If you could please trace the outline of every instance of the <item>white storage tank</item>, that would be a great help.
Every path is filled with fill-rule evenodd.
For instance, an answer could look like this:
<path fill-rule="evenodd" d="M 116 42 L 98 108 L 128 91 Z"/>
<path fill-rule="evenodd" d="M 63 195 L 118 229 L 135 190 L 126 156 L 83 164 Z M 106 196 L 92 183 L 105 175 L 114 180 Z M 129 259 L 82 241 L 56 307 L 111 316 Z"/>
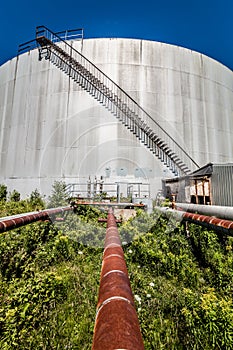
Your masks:
<path fill-rule="evenodd" d="M 47 60 L 38 61 L 38 50 L 34 49 L 11 60 L 0 66 L 0 183 L 6 183 L 10 191 L 16 188 L 24 197 L 37 187 L 43 194 L 49 194 L 54 180 L 64 180 L 67 184 L 80 181 L 85 183 L 89 177 L 102 176 L 105 182 L 151 183 L 151 197 L 156 197 L 157 190 L 161 187 L 161 177 L 171 177 L 171 172 L 128 130 L 113 115 L 69 77 Z M 180 47 L 152 41 L 129 39 L 116 39 L 104 38 L 70 42 L 71 44 L 119 85 L 141 105 L 189 154 L 201 166 L 210 162 L 218 163 L 233 162 L 233 72 L 218 62 L 202 54 Z"/>

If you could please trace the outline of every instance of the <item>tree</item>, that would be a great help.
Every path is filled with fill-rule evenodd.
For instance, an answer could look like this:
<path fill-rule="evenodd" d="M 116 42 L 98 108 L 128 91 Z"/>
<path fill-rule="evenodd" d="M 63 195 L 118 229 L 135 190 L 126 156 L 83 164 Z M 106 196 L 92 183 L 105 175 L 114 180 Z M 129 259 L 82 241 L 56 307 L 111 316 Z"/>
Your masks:
<path fill-rule="evenodd" d="M 20 194 L 17 190 L 13 190 L 10 194 L 10 199 L 9 197 L 10 201 L 15 202 L 19 202 L 20 200 Z"/>
<path fill-rule="evenodd" d="M 45 205 L 44 201 L 41 195 L 37 189 L 35 189 L 31 194 L 29 200 L 30 204 L 34 207 L 38 209 L 44 209 Z"/>
<path fill-rule="evenodd" d="M 67 205 L 68 196 L 66 190 L 66 185 L 64 181 L 55 181 L 52 187 L 52 192 L 51 196 L 49 196 L 48 208 L 51 208 L 60 206 Z"/>
<path fill-rule="evenodd" d="M 6 201 L 7 199 L 7 186 L 3 184 L 0 184 L 0 201 Z"/>

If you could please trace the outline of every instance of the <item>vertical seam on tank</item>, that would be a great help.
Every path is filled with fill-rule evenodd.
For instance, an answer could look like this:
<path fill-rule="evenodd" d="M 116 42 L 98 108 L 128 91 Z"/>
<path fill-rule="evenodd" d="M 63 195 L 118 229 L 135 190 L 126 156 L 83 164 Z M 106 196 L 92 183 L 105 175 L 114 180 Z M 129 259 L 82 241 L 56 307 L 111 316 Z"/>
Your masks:
<path fill-rule="evenodd" d="M 28 61 L 30 61 L 30 65 L 29 70 L 30 70 L 29 79 L 29 85 L 27 90 L 26 91 L 26 100 L 25 115 L 27 115 L 27 107 L 30 106 L 30 99 L 28 102 L 28 88 L 30 92 L 31 90 L 32 77 L 31 64 L 31 60 Z M 25 122 L 26 135 L 25 144 L 24 162 L 24 164 L 25 164 L 27 148 L 28 135 L 29 131 L 29 123 L 27 123 Z M 27 128 L 26 126 L 27 124 Z"/>
<path fill-rule="evenodd" d="M 141 39 L 140 42 L 140 59 L 139 64 L 142 65 L 142 45 L 143 43 Z"/>
<path fill-rule="evenodd" d="M 68 77 L 68 83 L 67 100 L 66 113 L 66 117 L 64 121 L 65 125 L 65 150 L 67 146 L 67 142 L 68 136 L 67 134 L 68 130 L 68 121 L 69 115 L 68 117 L 69 109 L 70 93 L 71 82 L 71 78 L 69 74 Z M 73 42 L 70 43 L 73 49 Z"/>

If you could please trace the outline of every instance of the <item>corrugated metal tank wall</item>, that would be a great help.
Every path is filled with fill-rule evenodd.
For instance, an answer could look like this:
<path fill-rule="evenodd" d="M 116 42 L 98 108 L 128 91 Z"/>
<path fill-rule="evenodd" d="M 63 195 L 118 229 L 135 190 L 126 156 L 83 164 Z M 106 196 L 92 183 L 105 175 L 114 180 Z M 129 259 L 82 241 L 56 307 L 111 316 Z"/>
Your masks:
<path fill-rule="evenodd" d="M 11 190 L 15 188 L 26 194 L 37 187 L 44 193 L 48 192 L 54 180 L 63 179 L 70 183 L 80 178 L 103 175 L 107 182 L 110 173 L 110 180 L 151 181 L 153 196 L 160 186 L 160 177 L 171 175 L 149 151 L 105 109 L 75 83 L 48 61 L 38 61 L 38 51 L 34 50 L 11 60 L 0 67 L 0 162 L 1 166 L 0 181 L 7 183 Z M 89 39 L 82 41 L 73 42 L 73 45 L 122 87 L 128 93 L 185 148 L 200 165 L 210 162 L 229 162 L 233 160 L 233 73 L 221 64 L 203 55 L 183 48 L 156 42 L 131 39 Z M 144 179 L 137 174 L 144 173 Z"/>

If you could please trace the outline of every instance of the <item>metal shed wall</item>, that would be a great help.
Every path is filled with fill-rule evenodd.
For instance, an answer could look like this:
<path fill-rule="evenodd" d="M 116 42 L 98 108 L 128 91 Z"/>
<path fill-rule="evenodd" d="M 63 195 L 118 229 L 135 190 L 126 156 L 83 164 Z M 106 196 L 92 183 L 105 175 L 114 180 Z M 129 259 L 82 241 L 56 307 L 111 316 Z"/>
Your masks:
<path fill-rule="evenodd" d="M 233 206 L 233 164 L 225 164 L 219 165 L 213 164 L 213 172 L 211 177 L 212 199 L 212 204 L 214 205 L 229 206 Z"/>

